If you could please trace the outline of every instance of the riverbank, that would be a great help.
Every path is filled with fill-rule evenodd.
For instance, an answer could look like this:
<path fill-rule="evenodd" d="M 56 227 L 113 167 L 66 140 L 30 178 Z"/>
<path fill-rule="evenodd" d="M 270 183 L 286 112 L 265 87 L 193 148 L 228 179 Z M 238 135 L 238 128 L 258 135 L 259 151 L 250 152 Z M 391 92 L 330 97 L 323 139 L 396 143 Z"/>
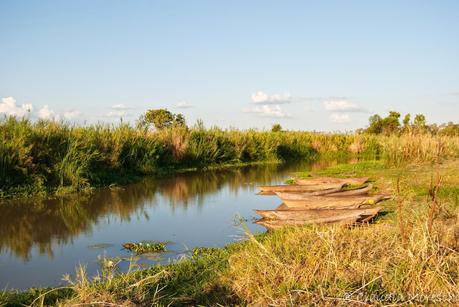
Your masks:
<path fill-rule="evenodd" d="M 285 229 L 260 235 L 249 235 L 246 241 L 232 244 L 220 249 L 197 249 L 188 258 L 166 266 L 156 266 L 150 269 L 115 275 L 116 267 L 107 266 L 99 280 L 88 280 L 81 268 L 68 288 L 31 290 L 19 293 L 4 293 L 0 299 L 11 304 L 54 304 L 57 300 L 63 304 L 103 303 L 108 304 L 136 305 L 167 304 L 178 305 L 197 304 L 210 305 L 253 304 L 294 305 L 298 304 L 343 305 L 363 303 L 386 304 L 401 303 L 424 304 L 431 303 L 444 305 L 457 303 L 459 298 L 457 268 L 459 264 L 459 221 L 459 180 L 457 176 L 459 160 L 450 160 L 437 164 L 400 164 L 394 167 L 382 162 L 361 162 L 354 164 L 338 165 L 316 173 L 320 175 L 339 175 L 371 176 L 379 190 L 392 194 L 396 198 L 384 204 L 384 213 L 372 225 L 350 228 L 327 226 L 314 226 Z"/>
<path fill-rule="evenodd" d="M 406 161 L 435 161 L 438 157 L 447 158 L 459 158 L 459 137 L 424 134 L 406 134 L 387 136 L 363 134 L 328 133 L 292 131 L 282 131 L 278 132 L 213 128 L 207 129 L 200 125 L 192 127 L 175 127 L 154 131 L 135 128 L 123 123 L 117 126 L 101 125 L 80 127 L 62 123 L 46 121 L 32 122 L 28 120 L 11 117 L 0 121 L 0 137 L 3 141 L 0 145 L 0 198 L 10 198 L 36 195 L 47 196 L 86 191 L 96 187 L 125 184 L 147 175 L 156 175 L 192 169 L 216 168 L 257 163 L 290 161 L 297 159 L 315 159 L 319 157 L 342 156 L 355 156 L 367 158 L 384 158 L 395 163 Z"/>

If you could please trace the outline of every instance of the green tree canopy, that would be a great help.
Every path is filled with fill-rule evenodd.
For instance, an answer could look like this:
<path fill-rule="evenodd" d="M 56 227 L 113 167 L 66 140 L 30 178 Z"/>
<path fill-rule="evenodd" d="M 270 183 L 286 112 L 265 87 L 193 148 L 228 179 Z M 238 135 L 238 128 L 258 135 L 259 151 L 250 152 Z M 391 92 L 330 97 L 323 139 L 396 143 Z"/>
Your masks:
<path fill-rule="evenodd" d="M 377 114 L 374 115 L 369 118 L 369 126 L 366 131 L 369 133 L 378 134 L 384 133 L 385 134 L 389 134 L 393 133 L 398 132 L 400 127 L 400 123 L 399 119 L 400 117 L 400 113 L 394 111 L 390 111 L 387 117 L 383 118 Z"/>
<path fill-rule="evenodd" d="M 146 113 L 140 117 L 139 122 L 139 126 L 143 126 L 147 127 L 153 124 L 156 129 L 162 129 L 176 125 L 179 126 L 186 126 L 186 122 L 184 117 L 181 113 L 175 114 L 171 113 L 168 109 L 151 109 L 146 111 Z"/>
<path fill-rule="evenodd" d="M 400 112 L 390 111 L 388 115 L 383 118 L 377 114 L 374 115 L 369 118 L 369 126 L 364 132 L 375 134 L 385 134 L 387 135 L 395 133 L 408 132 L 412 132 L 423 133 L 429 131 L 432 133 L 436 133 L 439 128 L 432 125 L 428 126 L 426 121 L 426 117 L 422 114 L 417 114 L 415 117 L 413 122 L 411 124 L 411 116 L 409 113 L 405 115 L 402 122 L 404 126 L 401 126 L 400 121 Z"/>
<path fill-rule="evenodd" d="M 367 132 L 370 133 L 374 134 L 378 134 L 382 133 L 383 129 L 382 123 L 382 119 L 380 115 L 376 114 L 369 118 L 369 127 L 367 128 Z"/>
<path fill-rule="evenodd" d="M 427 126 L 426 122 L 426 118 L 425 115 L 421 114 L 417 114 L 415 117 L 414 122 L 414 126 L 418 128 L 423 128 Z"/>
<path fill-rule="evenodd" d="M 411 114 L 409 113 L 407 114 L 406 114 L 403 120 L 403 124 L 404 128 L 405 128 L 409 127 L 411 118 Z"/>
<path fill-rule="evenodd" d="M 271 131 L 274 132 L 281 132 L 282 130 L 282 129 L 281 125 L 277 123 L 277 124 L 272 125 L 272 127 Z"/>

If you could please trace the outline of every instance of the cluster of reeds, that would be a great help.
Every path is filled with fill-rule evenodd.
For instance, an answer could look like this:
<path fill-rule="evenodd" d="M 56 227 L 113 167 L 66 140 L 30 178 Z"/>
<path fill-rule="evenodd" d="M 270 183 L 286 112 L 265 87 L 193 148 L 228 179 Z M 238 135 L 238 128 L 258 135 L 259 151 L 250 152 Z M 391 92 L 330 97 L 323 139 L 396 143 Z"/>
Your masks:
<path fill-rule="evenodd" d="M 51 190 L 58 191 L 75 191 L 84 190 L 94 186 L 107 185 L 116 182 L 123 182 L 136 175 L 151 174 L 167 170 L 185 168 L 200 168 L 225 164 L 246 163 L 261 161 L 278 161 L 299 158 L 311 158 L 319 152 L 312 147 L 313 140 L 318 139 L 321 143 L 328 139 L 331 145 L 341 138 L 344 144 L 349 143 L 352 138 L 346 135 L 339 136 L 335 135 L 326 136 L 320 134 L 296 132 L 276 133 L 255 131 L 225 130 L 216 128 L 206 129 L 201 126 L 191 128 L 177 127 L 155 131 L 134 128 L 126 124 L 121 124 L 116 126 L 100 125 L 81 127 L 61 123 L 44 121 L 32 122 L 26 119 L 18 119 L 11 117 L 0 121 L 0 197 L 18 194 L 34 194 Z M 342 146 L 335 150 L 343 150 Z"/>
<path fill-rule="evenodd" d="M 97 186 L 130 181 L 134 176 L 187 168 L 203 168 L 211 166 L 269 161 L 283 161 L 295 159 L 312 159 L 320 156 L 341 155 L 355 155 L 370 158 L 386 157 L 390 161 L 432 161 L 440 157 L 455 157 L 459 155 L 459 137 L 423 135 L 380 136 L 361 134 L 318 133 L 312 132 L 288 131 L 278 132 L 213 128 L 207 129 L 200 124 L 190 128 L 180 126 L 154 131 L 132 127 L 127 124 L 87 126 L 83 127 L 48 121 L 32 122 L 26 119 L 18 119 L 12 117 L 0 120 L 0 197 L 11 196 L 17 194 L 34 194 L 52 191 L 57 192 L 78 191 Z"/>
<path fill-rule="evenodd" d="M 437 162 L 442 159 L 453 158 L 457 158 L 459 155 L 459 138 L 447 136 L 426 134 L 403 134 L 399 136 L 380 136 L 380 142 L 385 159 L 390 163 L 396 165 L 406 162 L 413 162 L 417 163 L 428 162 Z"/>

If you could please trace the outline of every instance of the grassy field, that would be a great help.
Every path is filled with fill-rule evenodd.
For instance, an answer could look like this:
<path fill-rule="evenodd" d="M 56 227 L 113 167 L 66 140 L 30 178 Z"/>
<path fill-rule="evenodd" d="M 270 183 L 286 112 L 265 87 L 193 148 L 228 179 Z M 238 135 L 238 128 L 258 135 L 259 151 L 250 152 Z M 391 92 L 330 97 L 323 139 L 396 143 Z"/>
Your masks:
<path fill-rule="evenodd" d="M 297 305 L 360 305 L 365 303 L 378 304 L 433 304 L 445 306 L 459 303 L 459 220 L 459 178 L 457 174 L 459 163 L 458 159 L 440 161 L 436 163 L 387 163 L 379 161 L 340 165 L 318 172 L 317 175 L 348 176 L 370 176 L 379 190 L 392 194 L 394 199 L 384 203 L 384 211 L 374 223 L 350 228 L 335 226 L 314 226 L 289 228 L 260 235 L 248 234 L 247 241 L 231 244 L 221 249 L 198 249 L 188 258 L 166 266 L 157 266 L 150 269 L 116 275 L 116 265 L 105 261 L 105 268 L 100 276 L 94 280 L 88 280 L 82 267 L 78 269 L 76 276 L 65 289 L 42 289 L 19 293 L 4 293 L 0 300 L 14 304 L 44 305 L 49 304 L 72 305 L 84 304 L 101 305 L 119 304 L 128 306 L 139 305 L 218 305 L 272 305 L 276 306 Z M 295 174 L 302 177 L 310 174 Z"/>
<path fill-rule="evenodd" d="M 296 159 L 313 159 L 325 156 L 352 155 L 368 158 L 386 158 L 396 164 L 407 160 L 414 161 L 432 161 L 439 157 L 459 157 L 459 137 L 411 134 L 387 136 L 380 136 L 364 134 L 342 134 L 284 131 L 277 132 L 213 128 L 207 129 L 200 125 L 192 127 L 175 127 L 154 131 L 134 128 L 126 124 L 114 126 L 100 125 L 83 127 L 48 121 L 32 122 L 28 120 L 10 117 L 0 121 L 0 197 L 8 197 L 57 194 L 89 190 L 94 187 L 115 184 L 126 183 L 144 175 L 158 174 L 180 170 L 273 161 L 278 162 Z"/>

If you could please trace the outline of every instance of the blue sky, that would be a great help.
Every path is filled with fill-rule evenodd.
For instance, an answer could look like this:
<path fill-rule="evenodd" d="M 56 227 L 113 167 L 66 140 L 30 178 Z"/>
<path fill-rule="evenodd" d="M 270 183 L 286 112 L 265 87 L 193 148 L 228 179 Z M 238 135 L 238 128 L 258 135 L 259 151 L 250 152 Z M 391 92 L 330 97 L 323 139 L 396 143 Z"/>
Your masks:
<path fill-rule="evenodd" d="M 306 130 L 350 130 L 367 125 L 367 118 L 374 113 L 383 114 L 392 109 L 405 113 L 425 113 L 429 122 L 459 121 L 459 1 L 170 1 L 36 1 L 0 0 L 0 113 L 69 120 L 82 123 L 117 122 L 120 117 L 133 122 L 146 109 L 164 107 L 184 114 L 190 124 L 201 118 L 208 126 L 269 128 L 273 123 L 281 123 L 284 128 Z"/>

